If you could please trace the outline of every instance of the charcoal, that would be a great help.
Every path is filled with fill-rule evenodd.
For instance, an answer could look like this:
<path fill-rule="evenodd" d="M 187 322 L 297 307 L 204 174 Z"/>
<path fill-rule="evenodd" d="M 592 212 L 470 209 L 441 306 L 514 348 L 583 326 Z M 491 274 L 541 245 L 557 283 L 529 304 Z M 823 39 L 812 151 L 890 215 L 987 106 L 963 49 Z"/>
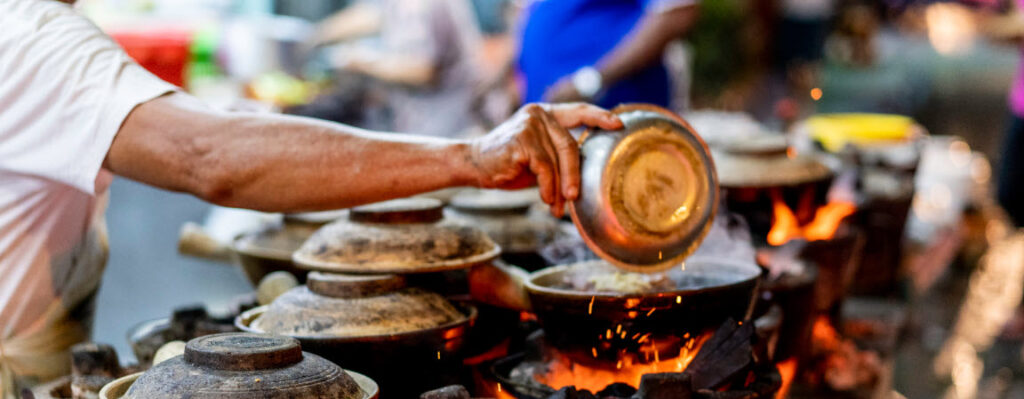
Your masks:
<path fill-rule="evenodd" d="M 691 375 L 694 389 L 713 389 L 723 385 L 751 365 L 753 361 L 751 341 L 755 330 L 751 322 L 740 324 L 729 318 L 703 346 L 687 368 L 686 373 Z"/>
<path fill-rule="evenodd" d="M 560 389 L 556 392 L 548 397 L 547 399 L 598 399 L 594 394 L 587 390 L 583 390 L 577 391 L 574 386 L 568 386 Z"/>
<path fill-rule="evenodd" d="M 466 388 L 460 385 L 451 385 L 426 392 L 420 395 L 420 399 L 469 399 L 470 395 Z"/>
<path fill-rule="evenodd" d="M 616 382 L 609 385 L 595 395 L 599 398 L 626 398 L 630 397 L 636 393 L 637 389 L 628 384 Z"/>
<path fill-rule="evenodd" d="M 72 354 L 72 372 L 73 376 L 100 375 L 111 377 L 115 377 L 119 375 L 121 370 L 116 352 L 112 346 L 106 344 L 90 343 L 81 343 L 73 346 L 71 350 Z"/>
<path fill-rule="evenodd" d="M 650 373 L 642 376 L 638 391 L 631 397 L 634 399 L 685 399 L 693 397 L 693 393 L 690 374 L 682 373 Z"/>
<path fill-rule="evenodd" d="M 200 320 L 205 320 L 209 319 L 208 314 L 202 304 L 184 306 L 174 309 L 171 318 L 170 333 L 174 339 L 183 340 L 188 340 L 194 336 L 196 325 Z"/>

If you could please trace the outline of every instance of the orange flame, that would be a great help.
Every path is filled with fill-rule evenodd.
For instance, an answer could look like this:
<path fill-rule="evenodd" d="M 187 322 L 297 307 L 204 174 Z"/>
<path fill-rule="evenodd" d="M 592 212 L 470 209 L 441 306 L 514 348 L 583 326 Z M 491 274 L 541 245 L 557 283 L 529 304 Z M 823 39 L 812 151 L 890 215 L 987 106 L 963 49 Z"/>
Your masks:
<path fill-rule="evenodd" d="M 809 241 L 827 240 L 833 237 L 842 220 L 854 212 L 856 208 L 851 202 L 831 202 L 817 209 L 814 219 L 808 224 L 801 226 L 793 212 L 779 196 L 773 196 L 773 224 L 767 236 L 767 241 L 770 245 L 777 246 L 782 245 L 793 239 L 803 238 Z"/>
<path fill-rule="evenodd" d="M 513 396 L 513 395 L 509 393 L 504 391 L 502 385 L 499 383 L 497 383 L 496 388 L 494 392 L 496 399 L 518 399 Z"/>
<path fill-rule="evenodd" d="M 797 359 L 798 358 L 792 357 L 781 362 L 776 365 L 780 374 L 782 382 L 780 388 L 776 394 L 775 399 L 784 399 L 786 398 L 795 378 L 798 364 Z"/>
<path fill-rule="evenodd" d="M 627 383 L 635 387 L 639 386 L 641 377 L 645 374 L 663 372 L 681 372 L 685 370 L 706 340 L 711 337 L 712 331 L 690 339 L 680 350 L 679 356 L 668 359 L 658 359 L 658 350 L 654 350 L 655 344 L 651 342 L 652 351 L 642 351 L 653 357 L 653 361 L 644 363 L 634 356 L 625 356 L 617 362 L 614 369 L 590 367 L 576 363 L 563 355 L 559 355 L 550 363 L 546 373 L 534 375 L 536 380 L 548 386 L 558 388 L 566 386 L 574 386 L 578 389 L 585 389 L 596 392 L 615 382 Z"/>
<path fill-rule="evenodd" d="M 815 321 L 812 332 L 812 340 L 815 351 L 830 352 L 839 350 L 842 343 L 842 338 L 827 316 L 819 316 Z"/>

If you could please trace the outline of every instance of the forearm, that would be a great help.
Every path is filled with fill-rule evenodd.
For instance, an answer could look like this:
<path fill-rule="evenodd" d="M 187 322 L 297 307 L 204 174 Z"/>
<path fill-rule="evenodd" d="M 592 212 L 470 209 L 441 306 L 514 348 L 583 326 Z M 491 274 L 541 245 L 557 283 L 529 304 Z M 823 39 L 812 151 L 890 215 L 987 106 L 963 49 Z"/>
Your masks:
<path fill-rule="evenodd" d="M 599 61 L 596 67 L 601 72 L 603 83 L 607 86 L 635 73 L 656 62 L 661 58 L 665 47 L 669 42 L 679 37 L 691 28 L 696 19 L 698 11 L 697 6 L 688 6 L 660 13 L 647 14 L 637 25 L 613 50 Z"/>
<path fill-rule="evenodd" d="M 381 23 L 380 11 L 375 7 L 366 3 L 356 3 L 328 17 L 318 24 L 314 36 L 314 44 L 323 44 L 353 39 L 373 34 L 379 31 Z"/>
<path fill-rule="evenodd" d="M 397 54 L 378 54 L 370 60 L 355 61 L 351 69 L 388 83 L 412 86 L 425 86 L 430 84 L 434 81 L 435 70 L 430 60 L 416 56 Z"/>
<path fill-rule="evenodd" d="M 219 205 L 271 211 L 292 211 L 340 208 L 397 197 L 402 197 L 446 187 L 477 184 L 475 171 L 470 161 L 468 144 L 458 141 L 366 132 L 352 127 L 303 118 L 277 115 L 227 113 L 210 110 L 185 95 L 175 94 L 143 104 L 125 122 L 108 155 L 107 166 L 117 174 L 166 189 L 188 192 Z M 142 131 L 159 134 L 132 134 Z"/>

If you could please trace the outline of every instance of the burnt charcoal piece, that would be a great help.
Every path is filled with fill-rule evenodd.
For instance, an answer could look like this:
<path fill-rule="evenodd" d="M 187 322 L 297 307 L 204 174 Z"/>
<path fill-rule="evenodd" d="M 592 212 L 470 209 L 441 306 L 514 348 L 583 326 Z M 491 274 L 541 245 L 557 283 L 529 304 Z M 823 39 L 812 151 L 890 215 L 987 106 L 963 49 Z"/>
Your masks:
<path fill-rule="evenodd" d="M 684 373 L 650 373 L 642 376 L 639 388 L 636 394 L 631 397 L 634 399 L 685 399 L 693 397 L 693 391 L 691 383 L 691 376 Z"/>
<path fill-rule="evenodd" d="M 599 398 L 629 398 L 637 392 L 637 389 L 628 384 L 616 382 L 609 385 L 595 395 Z"/>
<path fill-rule="evenodd" d="M 106 344 L 90 343 L 81 343 L 73 346 L 71 350 L 72 354 L 72 373 L 74 376 L 95 375 L 102 375 L 110 377 L 116 377 L 120 374 L 121 370 L 116 352 L 112 346 Z"/>
<path fill-rule="evenodd" d="M 202 320 L 208 320 L 209 317 L 203 305 L 201 304 L 184 306 L 174 309 L 171 318 L 170 334 L 175 337 L 182 337 L 176 339 L 181 339 L 194 336 L 197 324 Z"/>
<path fill-rule="evenodd" d="M 741 325 L 731 319 L 726 321 L 702 347 L 688 367 L 686 373 L 691 375 L 694 389 L 713 389 L 719 387 L 750 366 L 753 362 L 751 341 L 755 330 L 752 323 L 748 322 Z"/>
<path fill-rule="evenodd" d="M 470 395 L 466 388 L 460 385 L 451 385 L 426 392 L 420 395 L 420 399 L 470 399 Z"/>
<path fill-rule="evenodd" d="M 71 384 L 72 398 L 76 399 L 94 397 L 104 385 L 112 381 L 121 374 L 121 369 L 116 351 L 110 345 L 93 343 L 81 343 L 73 346 L 71 350 L 72 354 L 72 379 Z"/>
<path fill-rule="evenodd" d="M 574 386 L 569 386 L 562 388 L 547 398 L 548 399 L 598 399 L 594 394 L 587 390 L 577 391 Z"/>

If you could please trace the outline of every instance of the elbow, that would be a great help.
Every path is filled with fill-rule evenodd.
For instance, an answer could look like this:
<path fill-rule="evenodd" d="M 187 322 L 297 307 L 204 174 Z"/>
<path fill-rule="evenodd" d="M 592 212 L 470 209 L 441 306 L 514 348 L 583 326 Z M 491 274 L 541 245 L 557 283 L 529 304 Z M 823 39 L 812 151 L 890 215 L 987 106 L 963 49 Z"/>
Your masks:
<path fill-rule="evenodd" d="M 243 207 L 239 203 L 237 194 L 239 188 L 237 180 L 232 175 L 232 173 L 226 170 L 221 166 L 203 166 L 204 170 L 194 174 L 197 178 L 192 191 L 195 196 L 207 202 L 217 205 L 233 207 Z"/>
<path fill-rule="evenodd" d="M 201 183 L 196 192 L 195 195 L 201 199 L 212 204 L 230 207 L 240 207 L 236 198 L 234 185 L 228 179 L 222 178 L 211 178 Z"/>
<path fill-rule="evenodd" d="M 192 140 L 184 146 L 188 161 L 184 168 L 185 174 L 188 178 L 189 192 L 200 199 L 213 204 L 236 207 L 240 206 L 238 198 L 238 194 L 242 189 L 241 183 L 245 181 L 240 177 L 244 174 L 231 165 L 237 165 L 236 161 L 231 163 L 232 155 L 223 150 L 226 146 L 222 143 L 217 143 L 209 137 L 200 137 Z"/>

